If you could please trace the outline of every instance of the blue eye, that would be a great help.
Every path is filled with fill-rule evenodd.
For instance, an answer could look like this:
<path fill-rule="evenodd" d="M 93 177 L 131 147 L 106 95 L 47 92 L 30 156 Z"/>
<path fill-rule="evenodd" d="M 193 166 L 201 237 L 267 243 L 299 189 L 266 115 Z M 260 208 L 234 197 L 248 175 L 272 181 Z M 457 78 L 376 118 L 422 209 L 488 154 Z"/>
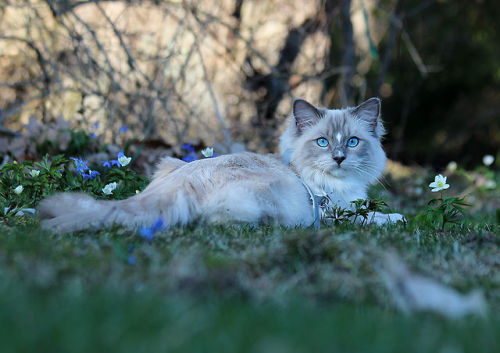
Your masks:
<path fill-rule="evenodd" d="M 356 137 L 352 137 L 348 140 L 347 145 L 349 147 L 356 147 L 359 143 L 359 139 Z"/>
<path fill-rule="evenodd" d="M 323 147 L 327 147 L 329 143 L 327 139 L 322 137 L 316 140 L 318 145 L 318 146 Z"/>

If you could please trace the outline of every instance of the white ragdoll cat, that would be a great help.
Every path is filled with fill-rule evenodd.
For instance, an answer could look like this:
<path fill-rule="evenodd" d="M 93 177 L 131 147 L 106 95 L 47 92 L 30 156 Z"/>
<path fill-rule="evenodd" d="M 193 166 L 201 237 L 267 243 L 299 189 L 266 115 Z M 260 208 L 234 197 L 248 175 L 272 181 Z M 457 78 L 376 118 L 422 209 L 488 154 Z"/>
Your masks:
<path fill-rule="evenodd" d="M 187 163 L 177 159 L 167 157 L 160 163 L 151 183 L 139 194 L 127 199 L 115 201 L 96 200 L 86 194 L 76 193 L 61 193 L 43 200 L 37 208 L 44 228 L 65 232 L 104 227 L 116 224 L 134 229 L 140 226 L 150 226 L 161 216 L 166 226 L 183 225 L 194 222 L 220 223 L 280 224 L 289 227 L 319 225 L 318 198 L 328 195 L 340 207 L 349 207 L 351 201 L 367 197 L 366 191 L 368 186 L 379 178 L 385 168 L 386 157 L 379 141 L 385 132 L 380 117 L 380 99 L 372 98 L 354 108 L 332 110 L 315 107 L 304 100 L 294 100 L 293 112 L 286 130 L 280 138 L 280 158 L 276 155 L 263 155 L 247 152 L 220 156 Z M 401 215 L 373 213 L 368 220 L 377 223 L 393 222 L 404 219 Z"/>

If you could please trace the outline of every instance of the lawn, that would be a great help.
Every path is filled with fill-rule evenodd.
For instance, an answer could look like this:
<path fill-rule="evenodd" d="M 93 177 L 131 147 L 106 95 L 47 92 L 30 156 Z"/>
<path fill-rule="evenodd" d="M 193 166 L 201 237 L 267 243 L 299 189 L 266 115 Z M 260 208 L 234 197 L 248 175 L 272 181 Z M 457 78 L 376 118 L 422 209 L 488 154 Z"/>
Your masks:
<path fill-rule="evenodd" d="M 201 352 L 314 352 L 318 351 L 369 352 L 500 352 L 500 240 L 497 214 L 499 190 L 475 185 L 482 172 L 449 172 L 450 189 L 446 193 L 458 196 L 465 189 L 469 205 L 464 216 L 442 228 L 438 221 L 427 222 L 420 216 L 433 195 L 427 186 L 433 177 L 429 171 L 392 166 L 384 182 L 371 190 L 371 196 L 386 202 L 393 210 L 406 214 L 409 223 L 381 226 L 353 224 L 349 222 L 332 225 L 323 224 L 321 229 L 286 229 L 276 226 L 256 227 L 228 225 L 174 228 L 157 232 L 150 241 L 139 234 L 119 227 L 65 234 L 42 231 L 37 220 L 30 216 L 15 216 L 15 210 L 3 217 L 0 224 L 0 352 L 86 352 L 92 351 L 143 352 L 172 351 Z M 450 320 L 434 312 L 401 313 L 384 281 L 384 261 L 388 253 L 394 254 L 413 271 L 464 294 L 479 288 L 488 303 L 487 315 Z M 60 185 L 96 194 L 109 181 L 101 169 L 101 179 L 77 182 L 74 171 L 49 171 L 61 167 L 56 164 L 34 177 L 26 176 L 24 194 L 29 191 L 43 197 L 43 181 L 64 174 Z M 122 197 L 145 185 L 145 180 L 131 171 L 119 170 L 110 173 L 128 181 L 116 189 Z M 11 179 L 13 188 L 20 181 L 10 178 L 16 173 L 4 172 L 3 187 Z M 3 202 L 14 202 L 15 194 L 10 193 Z"/>

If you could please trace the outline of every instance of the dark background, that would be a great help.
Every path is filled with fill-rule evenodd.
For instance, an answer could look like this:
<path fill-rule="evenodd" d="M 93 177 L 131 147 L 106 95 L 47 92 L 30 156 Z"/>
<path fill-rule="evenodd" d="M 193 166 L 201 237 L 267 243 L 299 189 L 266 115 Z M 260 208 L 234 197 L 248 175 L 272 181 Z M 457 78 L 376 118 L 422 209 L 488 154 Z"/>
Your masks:
<path fill-rule="evenodd" d="M 498 155 L 500 143 L 500 64 L 499 56 L 500 2 L 483 0 L 425 1 L 396 0 L 370 1 L 352 0 L 300 2 L 234 0 L 222 2 L 113 1 L 3 1 L 0 7 L 0 88 L 0 101 L 3 144 L 1 153 L 12 153 L 12 135 L 34 117 L 43 124 L 55 121 L 61 116 L 89 132 L 92 125 L 99 121 L 102 139 L 117 142 L 117 128 L 126 125 L 130 135 L 142 141 L 159 140 L 170 146 L 196 140 L 203 144 L 243 142 L 251 149 L 263 152 L 275 149 L 280 127 L 294 97 L 305 97 L 315 104 L 331 107 L 354 105 L 371 96 L 380 96 L 383 101 L 383 114 L 388 130 L 385 145 L 389 157 L 407 164 L 431 165 L 440 169 L 453 160 L 466 167 L 479 165 L 484 154 Z M 169 36 L 153 43 L 154 51 L 143 49 L 146 35 L 153 37 L 148 22 L 157 21 L 159 29 L 176 26 Z M 276 23 L 282 26 L 263 39 L 258 33 Z M 365 26 L 365 39 L 356 29 Z M 139 22 L 120 22 L 127 16 Z M 368 50 L 361 45 L 360 41 L 369 42 Z M 354 18 L 361 13 L 365 21 Z"/>

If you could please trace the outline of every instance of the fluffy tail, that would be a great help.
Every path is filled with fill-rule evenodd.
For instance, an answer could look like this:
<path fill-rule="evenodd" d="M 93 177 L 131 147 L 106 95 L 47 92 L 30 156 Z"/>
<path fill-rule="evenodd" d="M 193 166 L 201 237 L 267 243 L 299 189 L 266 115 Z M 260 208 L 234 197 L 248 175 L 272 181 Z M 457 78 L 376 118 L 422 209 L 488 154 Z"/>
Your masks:
<path fill-rule="evenodd" d="M 40 203 L 37 209 L 39 216 L 42 220 L 41 224 L 43 229 L 65 232 L 69 232 L 81 230 L 89 228 L 100 228 L 113 225 L 118 224 L 131 228 L 135 228 L 141 225 L 151 225 L 158 217 L 162 215 L 161 209 L 157 207 L 151 207 L 144 198 L 134 197 L 124 200 L 114 201 L 100 200 L 96 200 L 88 195 L 80 193 L 60 193 L 45 199 Z"/>

